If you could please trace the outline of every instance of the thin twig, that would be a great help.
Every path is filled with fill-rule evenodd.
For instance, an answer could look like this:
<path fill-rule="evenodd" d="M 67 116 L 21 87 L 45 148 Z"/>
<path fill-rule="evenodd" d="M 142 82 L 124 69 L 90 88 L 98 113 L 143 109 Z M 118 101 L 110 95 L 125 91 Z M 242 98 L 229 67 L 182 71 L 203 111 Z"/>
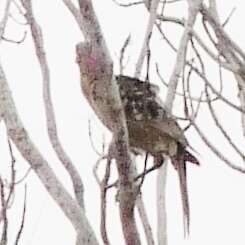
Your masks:
<path fill-rule="evenodd" d="M 18 11 L 21 16 L 24 16 L 25 15 L 24 10 L 23 10 L 21 5 L 15 0 L 12 0 L 12 1 L 15 6 L 15 7 Z"/>
<path fill-rule="evenodd" d="M 27 32 L 25 31 L 22 38 L 21 39 L 16 41 L 17 40 L 14 40 L 7 38 L 3 36 L 2 35 L 2 40 L 8 42 L 16 44 L 20 44 L 24 42 L 26 38 L 27 34 Z"/>
<path fill-rule="evenodd" d="M 100 185 L 101 189 L 101 222 L 100 227 L 102 239 L 104 243 L 104 245 L 110 245 L 108 234 L 106 226 L 107 205 L 106 197 L 107 193 L 107 187 L 106 189 L 110 176 L 111 160 L 112 159 L 108 158 L 106 168 L 105 175 Z"/>
<path fill-rule="evenodd" d="M 156 244 L 154 242 L 152 229 L 150 225 L 146 210 L 141 194 L 139 194 L 137 198 L 136 204 L 140 218 L 142 222 L 147 242 L 147 245 L 152 245 Z"/>
<path fill-rule="evenodd" d="M 216 34 L 216 36 L 220 38 L 220 41 L 224 41 L 229 44 L 229 48 L 232 48 L 244 61 L 245 57 L 245 53 L 237 43 L 235 43 L 225 31 L 221 24 L 217 15 L 217 11 L 216 8 L 212 7 L 213 8 L 208 8 L 203 4 L 201 7 L 200 12 L 213 28 Z"/>
<path fill-rule="evenodd" d="M 149 78 L 150 74 L 150 67 L 151 55 L 151 51 L 149 46 L 149 42 L 148 41 L 147 49 L 147 53 L 146 58 L 147 56 L 146 69 L 146 76 L 145 81 L 148 82 L 150 81 L 150 76 Z"/>
<path fill-rule="evenodd" d="M 222 67 L 229 71 L 231 71 L 236 73 L 239 71 L 230 64 L 222 61 L 221 61 L 219 56 L 214 53 L 205 43 L 197 33 L 196 31 L 192 30 L 191 29 L 191 33 L 192 35 L 198 43 L 209 56 L 210 57 L 215 61 L 221 64 Z M 167 16 L 158 16 L 158 20 L 166 22 L 174 23 L 184 27 L 186 22 L 184 20 L 176 18 L 177 17 Z M 159 31 L 164 39 L 171 48 L 173 51 L 177 52 L 177 50 L 164 33 L 162 29 L 158 23 L 156 23 L 156 25 Z M 213 39 L 208 30 L 206 26 L 204 21 L 204 27 L 210 39 L 216 48 L 217 48 L 216 43 Z"/>
<path fill-rule="evenodd" d="M 2 235 L 0 243 L 0 245 L 7 245 L 8 226 L 7 209 L 7 207 L 5 197 L 4 184 L 1 176 L 0 179 L 0 186 L 1 202 L 1 217 L 3 221 L 3 226 Z"/>
<path fill-rule="evenodd" d="M 10 8 L 11 2 L 13 0 L 7 0 L 6 3 L 4 11 L 4 14 L 2 19 L 0 23 L 0 42 L 1 40 L 5 30 L 5 26 L 6 27 L 9 15 Z"/>
<path fill-rule="evenodd" d="M 141 173 L 137 175 L 134 179 L 134 181 L 137 181 L 142 178 L 146 176 L 146 175 L 159 168 L 163 165 L 162 164 L 160 165 L 155 165 L 151 167 L 150 168 L 145 170 Z M 116 181 L 108 185 L 106 188 L 109 189 L 113 187 L 117 187 L 118 185 L 118 180 L 116 180 Z"/>
<path fill-rule="evenodd" d="M 82 20 L 82 16 L 79 10 L 71 0 L 63 0 L 63 2 L 72 14 L 79 27 L 82 32 L 83 32 L 84 28 L 83 22 Z"/>
<path fill-rule="evenodd" d="M 228 23 L 230 20 L 236 9 L 236 7 L 233 7 L 230 13 L 224 22 L 223 21 L 222 27 L 225 27 Z"/>
<path fill-rule="evenodd" d="M 157 15 L 157 10 L 160 0 L 152 0 L 149 12 L 150 13 L 147 26 L 143 43 L 136 65 L 135 72 L 135 77 L 140 77 L 141 72 L 144 60 L 147 53 L 147 47 L 148 47 L 154 25 Z"/>
<path fill-rule="evenodd" d="M 196 111 L 194 108 L 192 99 L 189 101 L 191 106 L 192 111 L 191 113 L 191 117 L 190 115 L 187 104 L 186 97 L 184 100 L 185 106 L 185 110 L 184 110 L 186 119 L 187 118 L 191 118 L 191 120 L 189 120 L 189 125 L 186 126 L 183 130 L 185 131 L 189 129 L 192 125 L 192 123 L 197 117 L 200 107 L 202 99 L 203 93 L 204 92 L 202 92 L 199 97 L 199 101 L 197 101 Z M 190 79 L 192 71 L 192 67 L 191 67 L 188 73 L 187 80 L 187 89 L 188 97 L 192 97 L 191 92 Z"/>
<path fill-rule="evenodd" d="M 22 22 L 18 20 L 10 13 L 9 14 L 9 18 L 10 18 L 16 23 L 19 25 L 26 26 L 28 24 L 26 20 L 26 22 Z M 13 0 L 13 2 L 14 2 L 14 1 Z M 23 14 L 23 16 L 24 16 L 24 15 Z"/>
<path fill-rule="evenodd" d="M 97 155 L 101 157 L 103 154 L 104 153 L 100 153 L 95 146 L 92 135 L 91 124 L 91 120 L 88 120 L 88 131 L 90 143 L 94 151 Z"/>
<path fill-rule="evenodd" d="M 199 98 L 194 96 L 190 97 L 190 95 L 185 95 L 183 91 L 183 93 L 177 91 L 176 94 L 177 95 L 183 97 L 184 97 L 188 100 L 196 101 L 197 102 L 205 103 L 208 101 L 205 99 L 201 99 L 201 102 L 200 100 L 200 96 Z M 160 71 L 157 63 L 156 66 L 156 71 L 159 78 L 161 82 L 164 86 L 168 88 L 168 84 L 167 83 L 164 79 L 160 73 Z M 183 118 L 182 118 L 175 116 L 176 119 L 184 120 L 188 120 L 189 119 Z M 215 97 L 210 100 L 214 101 L 218 99 L 218 96 Z"/>
<path fill-rule="evenodd" d="M 26 206 L 27 192 L 27 187 L 25 184 L 24 197 L 24 203 L 23 207 L 22 216 L 20 227 L 17 234 L 15 241 L 15 245 L 18 245 L 22 234 L 23 234 L 24 225 L 25 221 L 26 210 Z"/>
<path fill-rule="evenodd" d="M 108 156 L 106 155 L 102 155 L 104 156 L 100 156 L 98 160 L 96 162 L 93 168 L 93 173 L 95 178 L 98 185 L 100 186 L 101 182 L 99 177 L 97 173 L 100 163 L 105 159 L 108 159 Z"/>
<path fill-rule="evenodd" d="M 170 77 L 170 80 L 168 84 L 169 88 L 168 89 L 165 101 L 165 104 L 169 112 L 171 113 L 178 83 L 178 80 L 181 74 L 182 69 L 185 64 L 186 58 L 187 46 L 190 39 L 190 35 L 194 24 L 196 20 L 196 17 L 199 11 L 199 5 L 200 7 L 202 1 L 195 1 L 197 2 L 188 1 L 189 5 L 188 12 L 188 18 L 186 22 L 184 31 L 182 35 L 177 53 L 177 55 L 173 71 Z"/>
<path fill-rule="evenodd" d="M 32 167 L 29 167 L 25 174 L 22 176 L 24 177 L 22 177 L 18 180 L 16 180 L 15 185 L 17 185 L 23 182 L 27 177 L 31 171 L 32 169 Z"/>
<path fill-rule="evenodd" d="M 240 112 L 245 113 L 245 109 L 244 111 L 243 108 L 236 105 L 230 101 L 221 94 L 220 93 L 212 84 L 197 68 L 193 66 L 192 68 L 196 73 L 197 74 L 198 74 L 200 78 L 202 78 L 205 83 L 220 100 L 221 98 L 221 100 L 232 108 Z"/>
<path fill-rule="evenodd" d="M 131 36 L 130 34 L 129 34 L 124 43 L 121 49 L 120 54 L 119 64 L 120 70 L 120 75 L 123 75 L 124 66 L 123 62 L 124 60 L 124 56 L 126 49 L 128 46 L 130 42 Z"/>
<path fill-rule="evenodd" d="M 16 161 L 14 156 L 11 143 L 10 139 L 8 139 L 9 153 L 10 151 L 11 161 L 11 178 L 9 186 L 9 191 L 8 195 L 6 199 L 6 207 L 8 208 L 11 198 L 14 194 L 15 190 L 15 181 L 16 177 L 15 164 Z"/>
<path fill-rule="evenodd" d="M 192 48 L 194 51 L 201 67 L 201 70 L 204 75 L 205 73 L 205 66 L 201 56 L 198 50 L 195 45 L 195 43 L 192 37 L 190 40 L 190 41 Z"/>
<path fill-rule="evenodd" d="M 124 7 L 130 7 L 142 4 L 145 3 L 143 1 L 139 1 L 128 3 L 124 4 L 126 3 L 121 3 L 116 0 L 112 0 L 113 2 L 119 6 Z"/>
<path fill-rule="evenodd" d="M 245 174 L 245 169 L 241 167 L 240 167 L 233 163 L 227 158 L 209 141 L 200 128 L 194 121 L 192 124 L 203 141 L 208 148 L 221 160 L 228 166 L 233 169 L 244 174 Z"/>
<path fill-rule="evenodd" d="M 143 177 L 142 177 L 140 182 L 139 185 L 139 191 L 141 191 L 141 188 L 143 184 L 145 178 L 145 174 L 147 169 L 147 165 L 148 157 L 149 153 L 146 153 L 145 157 L 144 166 L 143 173 Z"/>
<path fill-rule="evenodd" d="M 240 156 L 245 163 L 245 156 L 242 152 L 242 151 L 238 149 L 238 148 L 235 144 L 231 138 L 225 130 L 218 119 L 218 118 L 213 107 L 211 102 L 209 100 L 208 103 L 209 110 L 215 123 L 217 127 L 221 132 L 226 139 L 232 147 Z M 209 95 L 207 87 L 206 88 L 205 90 L 207 98 L 209 99 L 210 95 Z"/>

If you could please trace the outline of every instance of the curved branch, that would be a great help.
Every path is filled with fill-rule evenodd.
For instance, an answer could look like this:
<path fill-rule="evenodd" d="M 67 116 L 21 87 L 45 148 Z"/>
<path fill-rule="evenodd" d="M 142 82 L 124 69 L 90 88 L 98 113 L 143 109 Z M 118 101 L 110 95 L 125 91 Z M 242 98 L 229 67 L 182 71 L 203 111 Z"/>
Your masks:
<path fill-rule="evenodd" d="M 210 100 L 210 96 L 206 87 L 205 92 L 206 90 L 206 95 L 208 99 L 208 106 L 213 119 L 216 125 L 226 139 L 233 148 L 243 160 L 244 162 L 245 160 L 245 156 L 242 152 L 235 144 L 231 138 L 225 130 L 218 119 L 217 115 L 216 114 L 214 109 Z"/>
<path fill-rule="evenodd" d="M 23 207 L 22 216 L 20 227 L 16 236 L 15 243 L 15 245 L 18 245 L 21 237 L 22 236 L 25 222 L 26 212 L 26 207 L 27 191 L 27 187 L 25 184 L 24 195 L 24 203 Z"/>
<path fill-rule="evenodd" d="M 204 4 L 202 7 L 201 12 L 206 19 L 212 27 L 218 39 L 218 43 L 219 45 L 220 51 L 225 58 L 230 64 L 238 69 L 238 72 L 234 74 L 238 87 L 238 96 L 240 100 L 241 109 L 245 110 L 245 88 L 244 83 L 245 79 L 244 72 L 244 66 L 245 54 L 243 50 L 228 36 L 219 20 L 219 16 L 218 15 L 216 5 L 216 1 L 210 0 L 210 6 L 209 10 Z M 243 112 L 241 115 L 241 121 L 243 132 L 244 137 L 245 135 L 245 115 Z"/>
<path fill-rule="evenodd" d="M 243 108 L 236 105 L 230 101 L 219 92 L 212 84 L 198 69 L 199 68 L 194 67 L 190 62 L 187 62 L 187 65 L 191 67 L 191 68 L 204 82 L 212 91 L 215 95 L 225 103 L 231 107 L 232 108 L 244 114 L 245 114 L 245 107 L 243 110 Z"/>
<path fill-rule="evenodd" d="M 180 42 L 179 48 L 178 48 L 176 60 L 174 68 L 170 78 L 168 91 L 167 94 L 165 101 L 166 106 L 171 113 L 173 105 L 179 78 L 181 74 L 183 66 L 184 66 L 187 48 L 188 43 L 190 39 L 190 35 L 192 31 L 194 23 L 195 23 L 196 17 L 199 11 L 202 1 L 188 1 L 188 18 L 185 24 L 185 29 L 182 35 Z"/>
<path fill-rule="evenodd" d="M 0 23 L 0 42 L 1 40 L 3 35 L 8 19 L 9 13 L 11 2 L 13 0 L 7 0 L 5 7 L 4 14 L 2 19 Z"/>
<path fill-rule="evenodd" d="M 216 35 L 221 37 L 225 40 L 222 41 L 225 41 L 230 44 L 228 45 L 231 47 L 237 52 L 244 61 L 245 57 L 245 52 L 240 48 L 238 44 L 234 42 L 224 30 L 223 26 L 219 22 L 217 13 L 216 6 L 211 4 L 209 10 L 203 3 L 200 10 L 200 11 L 206 20 L 207 19 L 211 26 L 213 26 L 214 31 L 216 32 Z"/>
<path fill-rule="evenodd" d="M 24 7 L 26 11 L 26 17 L 31 29 L 31 32 L 36 52 L 37 57 L 40 65 L 43 79 L 43 99 L 45 108 L 47 129 L 49 138 L 53 148 L 57 156 L 67 171 L 70 177 L 72 182 L 75 195 L 78 202 L 80 206 L 84 209 L 84 200 L 83 196 L 84 192 L 84 189 L 81 177 L 79 176 L 78 171 L 65 151 L 60 141 L 57 130 L 56 123 L 55 115 L 52 101 L 50 89 L 50 74 L 45 51 L 43 41 L 42 31 L 33 14 L 32 5 L 30 0 L 22 1 Z"/>
<path fill-rule="evenodd" d="M 157 176 L 157 186 L 156 184 L 157 190 L 156 189 L 157 195 L 157 232 L 158 244 L 168 245 L 167 244 L 167 221 L 166 202 L 166 191 L 167 171 L 167 167 L 168 163 L 166 159 L 164 163 L 162 166 L 159 170 Z"/>
<path fill-rule="evenodd" d="M 192 35 L 198 43 L 202 48 L 209 56 L 211 58 L 218 63 L 224 68 L 229 71 L 236 73 L 237 73 L 240 71 L 230 64 L 226 62 L 221 61 L 218 55 L 217 55 L 208 47 L 195 30 L 192 30 L 191 33 Z M 158 16 L 158 19 L 165 22 L 169 22 L 177 24 L 184 27 L 185 25 L 185 21 L 176 17 L 168 16 L 164 16 L 160 15 L 162 16 Z M 176 53 L 177 49 L 173 48 L 172 44 L 170 44 L 170 46 Z M 158 23 L 157 26 L 161 34 L 163 34 L 161 28 L 160 30 Z"/>
<path fill-rule="evenodd" d="M 145 207 L 145 205 L 141 196 L 139 195 L 137 199 L 136 204 L 140 218 L 141 218 L 142 226 L 143 224 L 144 232 L 146 237 L 147 243 L 147 245 L 155 245 L 152 232 L 152 228 L 151 228 L 147 214 Z"/>
<path fill-rule="evenodd" d="M 71 0 L 63 0 L 63 2 L 72 14 L 78 25 L 81 31 L 83 32 L 83 30 L 84 26 L 83 28 L 82 16 L 79 10 L 73 3 Z"/>
<path fill-rule="evenodd" d="M 216 156 L 230 167 L 233 169 L 238 171 L 244 174 L 245 174 L 245 169 L 236 165 L 233 163 L 228 159 L 210 142 L 201 130 L 197 125 L 197 124 L 193 122 L 192 124 L 195 129 L 203 141 L 208 147 Z"/>
<path fill-rule="evenodd" d="M 136 64 L 135 75 L 135 77 L 139 77 L 141 72 L 144 60 L 145 57 L 147 53 L 147 49 L 152 32 L 153 28 L 157 15 L 157 10 L 160 0 L 152 0 L 151 3 L 149 11 L 149 18 L 144 40 L 141 50 L 138 60 Z"/>
<path fill-rule="evenodd" d="M 62 184 L 59 181 L 53 171 L 49 166 L 47 162 L 43 157 L 34 144 L 30 138 L 19 117 L 7 83 L 5 75 L 1 66 L 0 67 L 0 110 L 2 113 L 5 124 L 7 129 L 8 135 L 22 155 L 24 159 L 28 162 L 37 175 L 48 192 L 58 205 L 72 224 L 77 233 L 79 241 L 78 245 L 98 245 L 96 238 L 84 212 L 69 194 Z"/>

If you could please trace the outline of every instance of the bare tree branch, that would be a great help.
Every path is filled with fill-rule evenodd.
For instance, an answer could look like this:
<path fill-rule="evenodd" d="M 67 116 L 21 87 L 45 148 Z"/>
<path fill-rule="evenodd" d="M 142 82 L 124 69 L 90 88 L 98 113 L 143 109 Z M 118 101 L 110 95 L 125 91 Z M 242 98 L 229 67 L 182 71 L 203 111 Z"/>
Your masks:
<path fill-rule="evenodd" d="M 18 40 L 12 40 L 3 36 L 2 35 L 2 40 L 8 42 L 16 44 L 20 44 L 24 42 L 27 35 L 27 32 L 25 31 L 22 38 Z"/>
<path fill-rule="evenodd" d="M 157 182 L 156 186 L 157 200 L 156 199 L 157 205 L 157 231 L 158 245 L 166 245 L 168 244 L 167 235 L 167 221 L 166 202 L 166 191 L 167 171 L 167 161 L 165 161 L 163 165 L 160 169 L 157 174 Z"/>
<path fill-rule="evenodd" d="M 187 65 L 191 67 L 195 72 L 204 82 L 218 98 L 228 105 L 232 108 L 242 113 L 245 113 L 245 110 L 243 108 L 236 105 L 230 101 L 219 92 L 212 84 L 205 75 L 203 75 L 201 71 L 197 68 L 188 62 L 187 61 Z"/>
<path fill-rule="evenodd" d="M 178 81 L 182 71 L 183 67 L 185 64 L 185 59 L 187 47 L 194 24 L 202 1 L 188 1 L 188 18 L 185 24 L 185 28 L 181 38 L 177 54 L 175 65 L 171 76 L 168 84 L 168 88 L 167 95 L 165 100 L 165 104 L 169 112 L 171 113 L 176 92 Z M 165 159 L 165 164 L 160 168 L 157 177 L 157 208 L 158 216 L 157 214 L 158 220 L 158 245 L 162 244 L 167 245 L 167 225 L 166 221 L 167 217 L 166 212 L 165 198 L 166 182 L 166 177 L 167 163 Z"/>
<path fill-rule="evenodd" d="M 202 103 L 206 103 L 207 101 L 207 99 L 201 99 L 196 96 L 191 96 L 190 98 L 190 95 L 185 95 L 185 94 L 180 92 L 176 92 L 176 95 L 183 97 L 184 97 L 188 100 L 190 100 Z M 159 70 L 158 64 L 156 64 L 156 71 L 159 78 L 163 85 L 167 88 L 168 88 L 168 84 L 164 79 L 161 74 Z M 177 119 L 184 120 L 189 120 L 185 118 L 179 118 L 181 117 L 173 116 Z M 218 99 L 218 96 L 216 96 L 216 97 L 211 99 L 211 101 L 214 101 Z"/>
<path fill-rule="evenodd" d="M 153 236 L 152 229 L 150 225 L 149 220 L 145 206 L 145 205 L 141 196 L 140 194 L 137 198 L 136 204 L 141 221 L 142 222 L 145 234 L 147 243 L 148 245 L 152 245 L 156 244 L 154 242 Z"/>
<path fill-rule="evenodd" d="M 83 26 L 82 16 L 79 10 L 73 3 L 71 0 L 62 0 L 63 2 L 72 14 L 79 27 L 82 32 L 83 32 L 84 24 Z"/>
<path fill-rule="evenodd" d="M 205 18 L 213 28 L 216 33 L 217 37 L 222 36 L 225 42 L 229 43 L 230 48 L 233 48 L 237 53 L 239 55 L 244 59 L 245 59 L 245 53 L 238 44 L 233 41 L 225 31 L 222 25 L 219 20 L 218 14 L 217 12 L 216 1 L 210 0 L 210 5 L 208 9 L 205 5 L 206 4 L 202 4 L 200 11 Z"/>
<path fill-rule="evenodd" d="M 236 165 L 233 163 L 222 154 L 224 153 L 221 152 L 209 141 L 200 128 L 194 121 L 193 124 L 193 125 L 195 129 L 203 141 L 216 156 L 230 167 L 233 169 L 238 171 L 244 174 L 245 173 L 245 169 Z"/>
<path fill-rule="evenodd" d="M 218 63 L 224 68 L 235 73 L 236 73 L 240 72 L 233 66 L 229 63 L 221 61 L 219 56 L 214 53 L 205 43 L 199 35 L 195 30 L 191 30 L 191 33 L 192 35 L 198 43 L 203 49 L 210 57 L 211 58 Z M 180 19 L 175 17 L 169 16 L 158 16 L 158 19 L 165 22 L 171 22 L 177 24 L 178 24 L 184 27 L 186 22 L 186 21 Z M 165 35 L 163 35 L 162 31 L 159 27 L 159 24 L 157 24 L 157 26 L 160 32 L 171 47 L 176 53 L 177 51 L 177 49 L 173 47 L 173 45 L 166 39 Z"/>
<path fill-rule="evenodd" d="M 51 96 L 50 87 L 50 75 L 49 68 L 46 57 L 46 53 L 44 47 L 42 32 L 41 28 L 37 22 L 33 13 L 31 0 L 22 0 L 23 5 L 26 11 L 26 17 L 31 29 L 32 36 L 35 47 L 36 54 L 40 65 L 43 79 L 43 99 L 45 108 L 46 116 L 46 120 L 48 135 L 53 148 L 57 156 L 69 174 L 73 184 L 73 187 L 76 198 L 80 206 L 84 209 L 84 199 L 83 197 L 84 189 L 82 181 L 75 166 L 72 162 L 70 158 L 65 151 L 60 141 L 57 130 L 55 117 L 53 105 Z"/>
<path fill-rule="evenodd" d="M 233 7 L 230 13 L 226 19 L 223 23 L 222 26 L 225 27 L 228 23 L 230 20 L 236 9 L 237 8 Z"/>
<path fill-rule="evenodd" d="M 32 169 L 32 167 L 29 167 L 25 174 L 22 176 L 24 177 L 22 177 L 14 183 L 16 184 L 14 185 L 17 185 L 23 182 L 27 177 Z"/>
<path fill-rule="evenodd" d="M 9 186 L 9 191 L 8 195 L 6 199 L 6 207 L 8 207 L 9 203 L 11 198 L 14 193 L 15 189 L 15 181 L 16 177 L 15 164 L 15 157 L 14 157 L 12 148 L 10 140 L 8 138 L 9 153 L 10 151 L 11 161 L 11 178 Z"/>
<path fill-rule="evenodd" d="M 3 223 L 3 229 L 1 238 L 0 245 L 7 245 L 8 239 L 7 234 L 8 236 L 8 223 L 7 212 L 7 208 L 5 196 L 4 184 L 1 176 L 0 179 L 0 186 L 1 204 L 1 215 Z"/>
<path fill-rule="evenodd" d="M 103 152 L 101 153 L 97 150 L 94 144 L 94 142 L 92 136 L 91 124 L 91 120 L 89 120 L 88 123 L 88 131 L 91 147 L 92 145 L 93 150 L 97 155 L 101 157 L 103 154 Z"/>
<path fill-rule="evenodd" d="M 245 156 L 242 152 L 236 145 L 228 134 L 225 130 L 221 124 L 221 123 L 218 118 L 212 105 L 210 100 L 209 100 L 208 101 L 208 106 L 213 119 L 218 129 L 221 131 L 223 135 L 232 147 L 238 154 L 242 159 L 245 163 Z M 210 99 L 210 97 L 207 88 L 205 89 L 207 98 Z"/>
<path fill-rule="evenodd" d="M 3 17 L 0 23 L 0 42 L 2 38 L 2 37 L 4 33 L 4 32 L 7 22 L 9 14 L 11 2 L 13 0 L 7 0 L 6 3 Z"/>
<path fill-rule="evenodd" d="M 85 95 L 98 117 L 105 123 L 105 120 L 110 123 L 110 128 L 113 133 L 115 149 L 114 153 L 116 158 L 119 177 L 119 204 L 122 226 L 126 244 L 133 244 L 137 245 L 140 244 L 140 240 L 136 225 L 134 214 L 134 210 L 137 193 L 137 189 L 133 180 L 133 176 L 129 169 L 132 163 L 130 157 L 130 153 L 128 141 L 128 134 L 124 111 L 122 110 L 122 106 L 117 85 L 113 79 L 112 72 L 112 68 L 113 64 L 104 38 L 98 21 L 91 2 L 87 0 L 79 0 L 78 2 L 80 7 L 81 19 L 82 24 L 81 28 L 86 42 L 77 44 L 77 61 L 80 68 L 82 83 L 82 87 Z M 91 85 L 96 92 L 91 95 L 89 93 Z"/>
<path fill-rule="evenodd" d="M 163 165 L 158 166 L 160 165 L 155 165 L 145 170 L 141 173 L 140 173 L 134 177 L 134 181 L 139 181 L 137 180 L 141 179 L 148 174 L 161 167 Z M 118 187 L 119 182 L 117 179 L 116 181 L 112 182 L 114 183 L 108 184 L 107 189 L 109 189 L 113 187 Z"/>
<path fill-rule="evenodd" d="M 123 45 L 121 49 L 120 56 L 119 64 L 120 70 L 120 74 L 123 75 L 124 66 L 123 62 L 124 60 L 124 56 L 126 49 L 129 44 L 131 37 L 129 34 Z"/>
<path fill-rule="evenodd" d="M 5 124 L 7 129 L 8 135 L 13 142 L 16 146 L 24 158 L 30 164 L 32 168 L 40 179 L 42 183 L 48 192 L 52 197 L 61 209 L 72 224 L 77 233 L 78 239 L 77 245 L 94 245 L 98 244 L 96 238 L 84 212 L 69 194 L 63 186 L 58 180 L 52 169 L 49 166 L 47 162 L 40 153 L 30 138 L 19 117 L 8 86 L 5 75 L 1 66 L 0 67 L 0 112 L 2 113 Z"/>
<path fill-rule="evenodd" d="M 20 227 L 16 237 L 15 244 L 16 245 L 18 245 L 22 234 L 23 234 L 24 225 L 26 212 L 26 201 L 27 191 L 27 187 L 25 184 L 24 200 L 23 212 L 22 213 L 22 218 Z"/>
<path fill-rule="evenodd" d="M 234 74 L 237 83 L 241 108 L 244 112 L 245 108 L 245 87 L 244 83 L 245 79 L 244 72 L 244 65 L 243 65 L 245 58 L 245 54 L 241 48 L 230 38 L 224 30 L 218 16 L 216 5 L 216 1 L 210 0 L 210 5 L 209 9 L 204 5 L 202 5 L 201 12 L 205 18 L 212 27 L 215 33 L 218 40 L 218 47 L 220 52 L 224 56 L 228 63 L 229 63 L 239 71 Z M 241 115 L 241 122 L 243 130 L 243 134 L 245 137 L 245 115 L 243 112 Z"/>
<path fill-rule="evenodd" d="M 137 1 L 128 3 L 124 4 L 126 3 L 121 3 L 115 0 L 112 0 L 113 2 L 122 7 L 129 7 L 139 5 L 145 3 L 142 1 Z"/>
<path fill-rule="evenodd" d="M 15 7 L 20 15 L 24 16 L 24 11 L 20 3 L 17 2 L 17 0 L 12 0 L 13 3 Z"/>
<path fill-rule="evenodd" d="M 149 17 L 148 24 L 146 29 L 145 36 L 138 60 L 136 64 L 135 74 L 134 76 L 139 78 L 142 68 L 145 57 L 147 54 L 147 49 L 152 32 L 153 28 L 157 15 L 157 10 L 160 0 L 152 0 L 149 12 Z"/>
<path fill-rule="evenodd" d="M 142 196 L 142 194 L 141 190 L 146 176 L 149 172 L 150 169 L 147 170 L 148 153 L 146 153 L 144 163 L 144 167 L 143 171 L 140 176 L 137 173 L 137 169 L 135 165 L 134 165 L 132 170 L 134 174 L 135 177 L 134 180 L 137 181 L 140 194 L 137 196 L 136 205 L 139 215 L 141 223 L 142 223 L 146 239 L 148 245 L 153 245 L 155 244 L 152 231 L 152 228 L 151 228 L 148 216 Z M 157 166 L 155 164 L 152 168 L 156 169 Z"/>
<path fill-rule="evenodd" d="M 182 69 L 185 63 L 185 59 L 188 42 L 189 42 L 192 29 L 196 19 L 196 17 L 199 11 L 200 6 L 202 2 L 202 1 L 199 0 L 194 2 L 194 1 L 189 0 L 188 3 L 188 18 L 185 24 L 185 29 L 182 35 L 177 53 L 177 55 L 175 65 L 169 81 L 169 86 L 166 98 L 165 103 L 170 113 L 172 110 L 173 104 L 177 87 L 179 77 L 180 77 Z"/>
<path fill-rule="evenodd" d="M 106 189 L 109 180 L 110 174 L 111 162 L 110 155 L 107 160 L 105 175 L 100 185 L 101 189 L 101 222 L 100 227 L 102 239 L 104 243 L 104 245 L 110 245 L 106 224 L 107 206 L 107 202 L 106 198 L 107 192 L 107 187 Z"/>

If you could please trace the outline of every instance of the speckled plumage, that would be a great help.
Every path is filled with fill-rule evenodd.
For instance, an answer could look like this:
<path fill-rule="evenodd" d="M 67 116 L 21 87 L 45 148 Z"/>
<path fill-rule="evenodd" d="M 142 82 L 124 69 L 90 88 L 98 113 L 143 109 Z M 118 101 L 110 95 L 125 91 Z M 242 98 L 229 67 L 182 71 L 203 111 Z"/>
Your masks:
<path fill-rule="evenodd" d="M 139 148 L 154 155 L 159 153 L 163 153 L 169 156 L 173 156 L 177 154 L 177 144 L 179 143 L 184 146 L 187 146 L 187 141 L 182 130 L 174 119 L 167 114 L 163 104 L 157 94 L 159 91 L 158 87 L 147 82 L 144 82 L 137 79 L 125 76 L 117 76 L 116 80 L 118 84 L 121 97 L 125 112 L 129 134 L 129 139 L 131 147 Z"/>
<path fill-rule="evenodd" d="M 179 175 L 180 187 L 183 205 L 184 222 L 185 226 L 185 231 L 189 232 L 189 207 L 186 178 L 186 161 L 199 164 L 198 160 L 189 152 L 185 149 L 188 147 L 188 143 L 184 135 L 184 132 L 178 124 L 176 120 L 167 113 L 162 102 L 158 96 L 159 91 L 158 87 L 147 82 L 141 81 L 135 78 L 120 75 L 115 77 L 117 83 L 119 87 L 119 91 L 126 118 L 129 135 L 129 144 L 133 152 L 143 151 L 149 153 L 157 159 L 163 159 L 164 156 L 168 156 L 173 164 Z M 82 81 L 82 89 L 84 94 L 92 107 L 96 98 L 94 95 L 102 94 L 101 92 L 103 84 L 95 86 L 93 81 Z M 105 113 L 97 107 L 94 109 L 96 113 L 105 126 L 112 130 L 108 114 Z"/>

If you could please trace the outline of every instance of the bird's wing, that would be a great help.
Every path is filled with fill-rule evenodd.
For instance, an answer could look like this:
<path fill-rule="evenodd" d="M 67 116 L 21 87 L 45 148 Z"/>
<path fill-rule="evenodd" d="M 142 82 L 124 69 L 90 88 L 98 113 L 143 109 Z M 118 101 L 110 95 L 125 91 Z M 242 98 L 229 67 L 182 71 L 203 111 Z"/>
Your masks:
<path fill-rule="evenodd" d="M 178 124 L 175 119 L 168 117 L 166 117 L 161 120 L 157 120 L 150 122 L 152 126 L 160 130 L 167 135 L 174 139 L 182 145 L 184 146 L 188 145 L 187 141 L 184 135 L 184 132 Z"/>
<path fill-rule="evenodd" d="M 136 93 L 141 91 L 142 92 L 144 93 L 148 91 L 148 95 L 149 94 L 153 93 L 156 97 L 157 92 L 158 94 L 160 90 L 158 86 L 154 84 L 148 82 L 144 82 L 136 78 L 120 75 L 116 76 L 115 77 L 117 82 L 119 86 L 121 91 L 136 92 Z M 126 90 L 124 89 L 126 86 Z"/>
<path fill-rule="evenodd" d="M 163 102 L 158 95 L 159 91 L 158 86 L 151 84 L 147 82 L 143 82 L 135 78 L 124 76 L 116 76 L 116 79 L 120 88 L 120 92 L 125 111 L 126 112 L 127 120 L 132 121 L 143 121 L 148 123 L 152 127 L 157 129 L 161 131 L 183 145 L 187 145 L 187 141 L 184 135 L 183 131 L 177 123 L 175 119 L 169 116 L 166 110 Z"/>

